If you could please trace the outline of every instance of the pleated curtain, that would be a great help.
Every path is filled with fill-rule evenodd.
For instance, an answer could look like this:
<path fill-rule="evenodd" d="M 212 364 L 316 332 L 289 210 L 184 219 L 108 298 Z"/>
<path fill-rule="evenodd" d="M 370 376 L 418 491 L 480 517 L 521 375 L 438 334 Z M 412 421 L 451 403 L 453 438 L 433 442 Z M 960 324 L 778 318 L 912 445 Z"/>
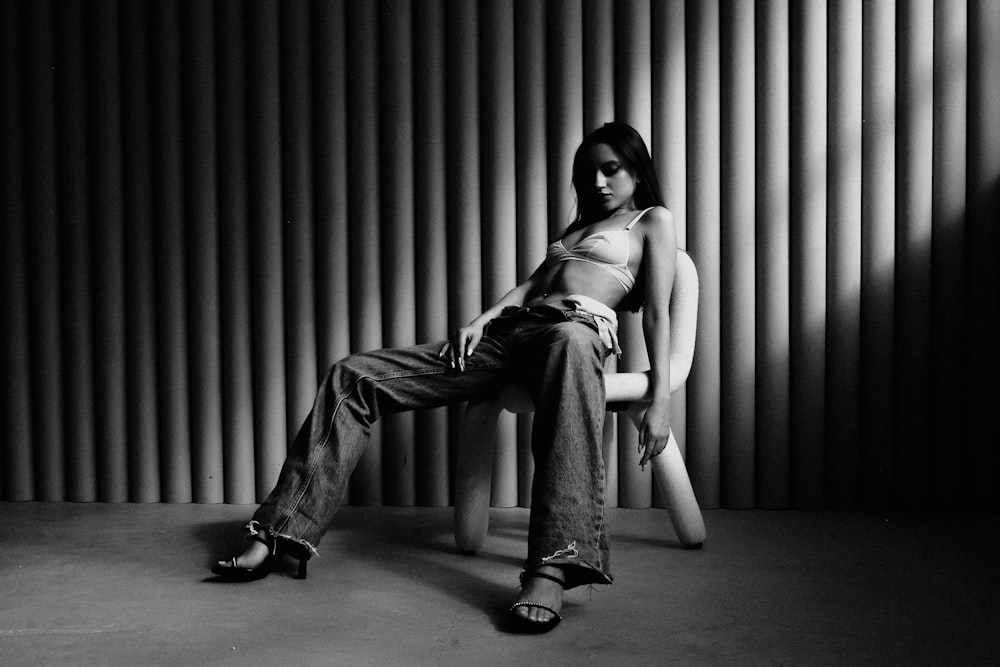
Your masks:
<path fill-rule="evenodd" d="M 586 132 L 614 118 L 635 125 L 651 148 L 681 244 L 693 255 L 701 280 L 697 350 L 690 380 L 673 401 L 673 421 L 702 507 L 785 509 L 998 508 L 995 415 L 1000 399 L 1000 3 L 993 0 L 377 0 L 33 0 L 0 2 L 0 213 L 2 217 L 0 500 L 252 503 L 266 495 L 329 364 L 351 352 L 442 339 L 528 276 L 575 212 L 569 174 L 574 150 Z M 461 445 L 462 405 L 384 419 L 353 476 L 347 503 L 440 506 L 450 504 L 454 456 Z M 530 505 L 530 416 L 503 416 L 495 461 L 494 506 Z M 639 470 L 634 427 L 611 414 L 618 452 L 607 463 L 612 505 L 662 506 L 649 471 Z M 639 319 L 629 314 L 622 324 L 625 353 L 611 368 L 648 368 Z"/>

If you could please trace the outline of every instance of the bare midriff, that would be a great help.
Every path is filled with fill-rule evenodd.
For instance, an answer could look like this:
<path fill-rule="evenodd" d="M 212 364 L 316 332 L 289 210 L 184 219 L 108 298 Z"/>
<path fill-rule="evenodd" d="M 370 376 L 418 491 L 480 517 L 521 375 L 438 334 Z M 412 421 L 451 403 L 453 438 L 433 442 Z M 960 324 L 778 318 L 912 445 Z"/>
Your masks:
<path fill-rule="evenodd" d="M 574 294 L 581 294 L 597 300 L 613 309 L 617 308 L 625 297 L 626 293 L 618 282 L 605 271 L 598 267 L 580 262 L 562 262 L 550 268 L 541 282 L 541 287 L 528 295 L 524 305 L 530 307 L 551 303 L 557 303 Z"/>

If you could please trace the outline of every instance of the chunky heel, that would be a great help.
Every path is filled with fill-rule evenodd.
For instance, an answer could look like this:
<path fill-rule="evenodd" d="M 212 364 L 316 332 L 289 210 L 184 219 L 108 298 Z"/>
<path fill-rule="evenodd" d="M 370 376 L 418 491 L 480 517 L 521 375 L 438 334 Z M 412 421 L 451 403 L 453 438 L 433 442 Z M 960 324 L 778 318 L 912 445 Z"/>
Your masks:
<path fill-rule="evenodd" d="M 286 556 L 293 558 L 298 561 L 298 566 L 295 578 L 304 580 L 307 576 L 307 564 L 313 554 L 306 546 L 301 543 L 285 540 L 277 540 L 276 547 L 276 553 L 277 557 Z"/>

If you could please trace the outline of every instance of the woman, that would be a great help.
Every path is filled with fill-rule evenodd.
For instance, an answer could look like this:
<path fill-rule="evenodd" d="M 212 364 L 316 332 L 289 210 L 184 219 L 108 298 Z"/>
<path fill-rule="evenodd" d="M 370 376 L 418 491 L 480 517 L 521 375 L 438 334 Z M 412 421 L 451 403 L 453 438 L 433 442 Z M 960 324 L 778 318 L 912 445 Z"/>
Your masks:
<path fill-rule="evenodd" d="M 535 467 L 527 558 L 521 577 L 522 590 L 511 610 L 512 619 L 525 631 L 546 631 L 559 623 L 563 591 L 583 584 L 612 582 L 605 518 L 602 432 L 605 409 L 603 371 L 607 355 L 618 351 L 616 310 L 643 310 L 642 323 L 651 367 L 652 397 L 639 432 L 642 465 L 662 451 L 669 437 L 669 302 L 675 265 L 676 238 L 671 214 L 665 208 L 646 144 L 631 126 L 610 122 L 587 136 L 574 157 L 573 183 L 579 213 L 562 237 L 549 247 L 544 261 L 527 280 L 508 292 L 499 302 L 441 343 L 352 355 L 334 365 L 318 391 L 314 407 L 294 442 L 275 487 L 251 520 L 243 553 L 212 568 L 223 579 L 244 581 L 264 577 L 282 554 L 300 559 L 300 576 L 338 506 L 339 499 L 367 441 L 371 424 L 385 413 L 436 407 L 481 396 L 514 379 L 528 385 L 535 400 L 532 445 Z"/>

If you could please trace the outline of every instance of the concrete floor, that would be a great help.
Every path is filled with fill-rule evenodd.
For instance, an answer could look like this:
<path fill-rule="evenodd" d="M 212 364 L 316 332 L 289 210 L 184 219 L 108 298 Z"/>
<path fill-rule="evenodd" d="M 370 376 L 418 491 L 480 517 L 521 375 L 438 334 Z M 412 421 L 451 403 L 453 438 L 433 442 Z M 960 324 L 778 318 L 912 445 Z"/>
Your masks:
<path fill-rule="evenodd" d="M 278 575 L 251 584 L 225 585 L 206 581 L 211 560 L 229 555 L 252 508 L 239 506 L 34 503 L 0 503 L 0 665 L 209 665 L 220 664 L 357 665 L 657 665 L 661 664 L 914 665 L 995 664 L 1000 652 L 1000 570 L 996 516 L 707 511 L 708 543 L 699 551 L 680 549 L 663 510 L 613 510 L 614 586 L 568 592 L 562 625 L 548 635 L 524 637 L 503 632 L 501 617 L 514 598 L 527 527 L 526 510 L 493 510 L 490 540 L 478 557 L 460 555 L 453 546 L 450 508 L 343 508 L 304 581 Z"/>

